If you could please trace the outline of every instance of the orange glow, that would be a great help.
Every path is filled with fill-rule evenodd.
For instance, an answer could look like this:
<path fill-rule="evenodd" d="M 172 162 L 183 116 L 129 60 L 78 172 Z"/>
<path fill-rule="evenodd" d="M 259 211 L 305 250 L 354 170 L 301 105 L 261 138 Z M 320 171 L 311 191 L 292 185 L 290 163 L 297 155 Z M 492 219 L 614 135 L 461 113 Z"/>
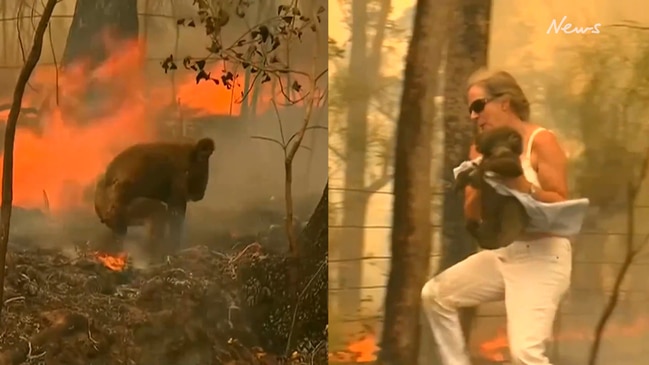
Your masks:
<path fill-rule="evenodd" d="M 184 78 L 182 84 L 178 87 L 177 96 L 183 109 L 195 109 L 199 114 L 206 115 L 240 115 L 241 111 L 241 104 L 236 102 L 241 99 L 241 94 L 244 85 L 238 86 L 240 78 L 233 82 L 234 87 L 229 90 L 221 84 L 217 85 L 211 81 L 202 80 L 196 85 L 194 74 L 191 74 Z M 220 79 L 220 76 L 211 76 Z"/>
<path fill-rule="evenodd" d="M 224 70 L 211 69 L 211 77 L 219 80 L 219 84 L 209 80 L 201 80 L 197 85 L 195 75 L 191 73 L 184 77 L 177 91 L 177 96 L 183 109 L 190 109 L 197 115 L 240 115 L 242 107 L 242 97 L 246 91 L 245 78 L 245 73 L 242 73 L 232 81 L 233 87 L 229 90 L 223 86 L 221 79 Z M 256 113 L 259 115 L 271 110 L 271 101 L 274 95 L 276 99 L 280 108 L 287 102 L 278 85 L 273 91 L 272 82 L 262 84 L 257 80 L 256 90 L 247 94 L 243 104 L 250 104 L 256 97 Z M 292 98 L 298 99 L 297 95 Z"/>
<path fill-rule="evenodd" d="M 56 73 L 53 67 L 39 66 L 31 79 L 21 105 L 39 109 L 39 117 L 21 113 L 15 140 L 13 172 L 13 206 L 42 209 L 46 204 L 51 214 L 80 209 L 90 209 L 83 195 L 84 189 L 92 186 L 113 156 L 121 150 L 135 143 L 151 141 L 157 137 L 158 122 L 161 118 L 176 122 L 179 117 L 172 107 L 179 99 L 183 119 L 204 115 L 240 115 L 241 109 L 240 101 L 244 85 L 244 74 L 234 81 L 233 91 L 209 81 L 202 81 L 196 85 L 194 72 L 184 70 L 181 64 L 177 72 L 177 95 L 173 95 L 170 81 L 159 65 L 149 64 L 160 74 L 152 78 L 145 77 L 146 51 L 144 45 L 138 41 L 116 43 L 105 35 L 104 43 L 110 57 L 106 62 L 92 70 L 81 60 Z M 258 105 L 268 104 L 271 97 L 271 82 L 263 85 Z M 102 95 L 89 101 L 85 95 L 92 84 Z M 9 90 L 2 90 L 6 93 L 1 97 L 0 104 L 11 104 Z M 6 120 L 9 111 L 0 111 L 0 119 Z M 220 69 L 213 75 L 220 80 Z M 26 128 L 27 119 L 29 124 L 38 128 Z M 44 203 L 43 195 L 48 197 L 48 204 Z M 258 114 L 265 109 L 257 107 Z"/>
<path fill-rule="evenodd" d="M 50 210 L 55 213 L 70 208 L 78 208 L 83 203 L 82 194 L 83 188 L 92 184 L 115 153 L 131 144 L 152 139 L 154 135 L 153 116 L 164 106 L 155 99 L 147 100 L 143 97 L 145 82 L 142 72 L 144 48 L 139 42 L 133 41 L 113 50 L 108 43 L 107 48 L 113 51 L 110 58 L 91 73 L 83 62 L 73 65 L 60 73 L 58 82 L 59 104 L 56 103 L 52 69 L 37 70 L 32 79 L 32 83 L 38 91 L 25 94 L 23 105 L 39 106 L 41 114 L 38 123 L 42 128 L 40 132 L 19 127 L 16 133 L 14 156 L 14 205 L 41 208 L 43 204 L 43 191 L 47 193 Z M 83 105 L 83 95 L 91 83 L 99 86 L 104 98 L 92 105 Z"/>
<path fill-rule="evenodd" d="M 371 332 L 364 335 L 359 339 L 349 343 L 344 351 L 334 352 L 329 354 L 329 363 L 335 363 L 345 362 L 348 363 L 360 363 L 373 362 L 377 360 L 376 354 L 379 350 L 377 337 Z M 506 331 L 504 327 L 496 329 L 496 335 L 492 338 L 479 344 L 477 350 L 478 355 L 482 358 L 497 363 L 503 362 L 509 360 L 509 349 Z M 606 329 L 603 335 L 603 339 L 626 338 L 636 337 L 645 333 L 649 332 L 649 317 L 640 317 L 630 324 L 620 324 L 612 322 L 608 324 Z M 594 338 L 594 328 L 586 328 L 563 329 L 558 332 L 551 340 L 553 342 L 584 342 L 591 343 Z"/>
<path fill-rule="evenodd" d="M 329 353 L 329 362 L 347 362 L 362 363 L 373 362 L 377 360 L 377 356 L 376 355 L 379 350 L 376 335 L 372 333 L 368 333 L 363 335 L 359 340 L 350 342 L 345 351 L 333 353 Z"/>
<path fill-rule="evenodd" d="M 120 272 L 124 270 L 126 266 L 127 260 L 128 257 L 126 253 L 120 253 L 114 256 L 109 254 L 96 252 L 95 255 L 96 259 L 106 267 L 113 271 Z"/>
<path fill-rule="evenodd" d="M 479 347 L 479 353 L 481 357 L 496 362 L 501 362 L 506 360 L 509 356 L 509 349 L 506 331 L 503 327 L 497 330 L 497 335 L 493 338 L 480 344 Z M 611 322 L 607 326 L 603 335 L 603 339 L 638 336 L 649 331 L 649 318 L 640 317 L 632 323 L 627 325 L 619 324 Z M 586 329 L 576 329 L 561 331 L 553 337 L 551 341 L 565 342 L 580 341 L 592 342 L 594 338 L 594 329 L 590 328 Z"/>

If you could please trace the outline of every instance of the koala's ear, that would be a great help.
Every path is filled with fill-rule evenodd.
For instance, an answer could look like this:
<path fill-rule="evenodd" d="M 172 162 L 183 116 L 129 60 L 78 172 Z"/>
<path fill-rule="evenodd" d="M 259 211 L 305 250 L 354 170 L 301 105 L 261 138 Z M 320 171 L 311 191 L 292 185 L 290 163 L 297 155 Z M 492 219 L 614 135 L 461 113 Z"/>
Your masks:
<path fill-rule="evenodd" d="M 191 159 L 194 161 L 207 161 L 212 154 L 215 148 L 214 141 L 210 138 L 202 138 L 196 143 L 192 149 L 191 154 Z"/>

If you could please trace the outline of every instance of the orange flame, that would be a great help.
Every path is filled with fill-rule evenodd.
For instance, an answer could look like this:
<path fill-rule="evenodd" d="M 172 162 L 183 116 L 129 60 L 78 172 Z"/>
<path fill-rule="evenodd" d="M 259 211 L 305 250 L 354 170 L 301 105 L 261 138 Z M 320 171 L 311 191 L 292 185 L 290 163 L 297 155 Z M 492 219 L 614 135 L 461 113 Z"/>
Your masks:
<path fill-rule="evenodd" d="M 487 341 L 483 342 L 479 345 L 479 352 L 481 357 L 496 362 L 500 362 L 504 361 L 508 358 L 509 348 L 506 330 L 503 328 L 499 328 L 495 337 Z M 636 336 L 649 331 L 649 318 L 643 317 L 638 317 L 633 323 L 629 324 L 610 323 L 603 334 L 604 339 Z M 586 341 L 591 342 L 594 338 L 593 328 L 579 328 L 560 331 L 550 341 L 555 342 Z"/>
<path fill-rule="evenodd" d="M 160 111 L 163 106 L 156 98 L 144 99 L 144 83 L 141 70 L 143 62 L 144 47 L 137 41 L 132 41 L 112 52 L 112 56 L 95 70 L 89 71 L 83 61 L 62 70 L 58 80 L 58 91 L 53 90 L 55 77 L 51 77 L 52 69 L 40 70 L 34 75 L 33 82 L 40 93 L 26 93 L 23 104 L 40 104 L 40 131 L 20 127 L 16 132 L 14 162 L 14 204 L 25 207 L 43 207 L 43 191 L 47 192 L 49 208 L 54 213 L 70 208 L 77 208 L 83 204 L 82 189 L 92 184 L 115 153 L 128 145 L 153 138 L 155 130 L 152 123 L 156 111 Z M 91 106 L 87 105 L 85 94 L 91 84 L 97 85 L 104 97 Z M 58 104 L 54 93 L 61 95 Z M 36 99 L 40 97 L 46 99 L 39 103 Z M 90 113 L 97 110 L 105 112 L 99 113 Z"/>
<path fill-rule="evenodd" d="M 98 67 L 90 70 L 86 61 L 79 61 L 58 72 L 52 67 L 40 66 L 30 81 L 30 85 L 23 99 L 23 107 L 39 108 L 39 116 L 23 114 L 16 133 L 13 169 L 14 191 L 13 204 L 27 208 L 47 208 L 52 214 L 79 209 L 90 209 L 84 191 L 94 183 L 112 157 L 121 150 L 135 143 L 150 141 L 157 137 L 157 123 L 161 116 L 174 120 L 178 117 L 168 111 L 179 101 L 184 119 L 201 115 L 240 114 L 241 105 L 234 102 L 241 97 L 244 82 L 243 77 L 237 78 L 231 91 L 210 81 L 202 81 L 197 85 L 192 71 L 177 70 L 179 80 L 175 96 L 168 78 L 162 77 L 162 69 L 156 64 L 158 75 L 153 79 L 145 77 L 145 46 L 137 40 L 118 43 L 105 36 L 104 43 L 110 57 Z M 99 100 L 88 100 L 87 92 L 92 84 L 101 94 Z M 266 84 L 258 99 L 261 105 L 271 99 L 266 94 L 271 88 Z M 0 96 L 0 104 L 9 104 L 11 99 L 6 93 Z M 8 111 L 0 111 L 0 118 L 7 120 Z M 26 118 L 33 118 L 30 123 L 23 123 Z M 44 202 L 44 192 L 49 202 Z M 213 77 L 220 78 L 217 71 Z"/>
<path fill-rule="evenodd" d="M 126 266 L 128 255 L 125 253 L 120 253 L 114 256 L 109 254 L 105 253 L 96 252 L 95 255 L 96 259 L 106 267 L 113 271 L 120 272 L 124 270 Z"/>
<path fill-rule="evenodd" d="M 229 90 L 221 85 L 217 85 L 213 82 L 203 80 L 196 84 L 194 75 L 188 75 L 183 80 L 182 84 L 178 87 L 177 96 L 183 109 L 193 110 L 198 116 L 211 115 L 241 115 L 241 104 L 237 102 L 243 90 L 243 86 L 239 84 L 239 80 L 235 80 L 233 88 Z"/>
<path fill-rule="evenodd" d="M 348 362 L 361 363 L 374 362 L 378 359 L 376 355 L 379 350 L 377 339 L 375 333 L 366 333 L 359 339 L 350 343 L 347 347 L 345 351 L 338 352 L 329 354 L 329 362 Z"/>
<path fill-rule="evenodd" d="M 344 351 L 335 352 L 329 353 L 329 363 L 339 362 L 354 363 L 373 362 L 377 360 L 376 354 L 379 350 L 377 337 L 372 332 L 363 335 L 360 339 L 350 342 Z M 509 348 L 506 330 L 503 326 L 496 330 L 496 335 L 492 338 L 479 344 L 477 352 L 481 358 L 497 363 L 503 362 L 509 360 Z M 649 317 L 638 317 L 631 324 L 610 323 L 603 334 L 603 339 L 624 338 L 628 338 L 636 336 L 649 332 Z M 583 341 L 592 342 L 594 338 L 593 328 L 573 328 L 560 330 L 551 340 L 553 342 L 571 342 Z"/>

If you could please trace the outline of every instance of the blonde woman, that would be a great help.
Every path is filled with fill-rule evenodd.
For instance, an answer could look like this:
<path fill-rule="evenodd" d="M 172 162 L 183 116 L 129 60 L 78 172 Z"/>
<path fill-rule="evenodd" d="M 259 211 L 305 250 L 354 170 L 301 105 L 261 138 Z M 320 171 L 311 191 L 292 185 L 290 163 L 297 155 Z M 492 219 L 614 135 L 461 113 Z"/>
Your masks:
<path fill-rule="evenodd" d="M 471 365 L 457 314 L 457 308 L 475 306 L 484 302 L 504 300 L 507 314 L 507 327 L 512 365 L 550 365 L 545 353 L 545 344 L 551 337 L 554 318 L 561 299 L 569 287 L 571 271 L 571 244 L 567 237 L 558 236 L 549 232 L 525 233 L 509 246 L 495 250 L 482 250 L 444 271 L 426 283 L 422 291 L 423 307 L 434 333 L 444 365 Z M 525 173 L 522 177 L 501 182 L 508 187 L 528 194 L 537 201 L 549 203 L 561 202 L 567 200 L 566 156 L 553 133 L 529 121 L 530 107 L 528 100 L 516 80 L 507 71 L 490 72 L 481 70 L 470 78 L 467 92 L 470 116 L 481 132 L 501 126 L 508 126 L 516 129 L 524 138 L 524 152 L 520 159 Z M 479 192 L 467 186 L 465 197 L 465 217 L 480 220 Z M 470 154 L 471 160 L 479 157 L 473 145 Z"/>

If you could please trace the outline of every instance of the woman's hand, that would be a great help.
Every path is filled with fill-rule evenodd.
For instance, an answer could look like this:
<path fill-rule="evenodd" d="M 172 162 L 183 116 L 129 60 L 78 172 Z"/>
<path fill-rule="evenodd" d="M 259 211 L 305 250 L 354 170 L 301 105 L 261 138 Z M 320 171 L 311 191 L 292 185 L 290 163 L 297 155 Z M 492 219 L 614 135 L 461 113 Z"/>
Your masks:
<path fill-rule="evenodd" d="M 516 178 L 512 178 L 504 179 L 500 180 L 501 183 L 511 189 L 516 190 L 523 193 L 531 193 L 532 184 L 526 179 L 524 175 L 522 175 Z"/>

